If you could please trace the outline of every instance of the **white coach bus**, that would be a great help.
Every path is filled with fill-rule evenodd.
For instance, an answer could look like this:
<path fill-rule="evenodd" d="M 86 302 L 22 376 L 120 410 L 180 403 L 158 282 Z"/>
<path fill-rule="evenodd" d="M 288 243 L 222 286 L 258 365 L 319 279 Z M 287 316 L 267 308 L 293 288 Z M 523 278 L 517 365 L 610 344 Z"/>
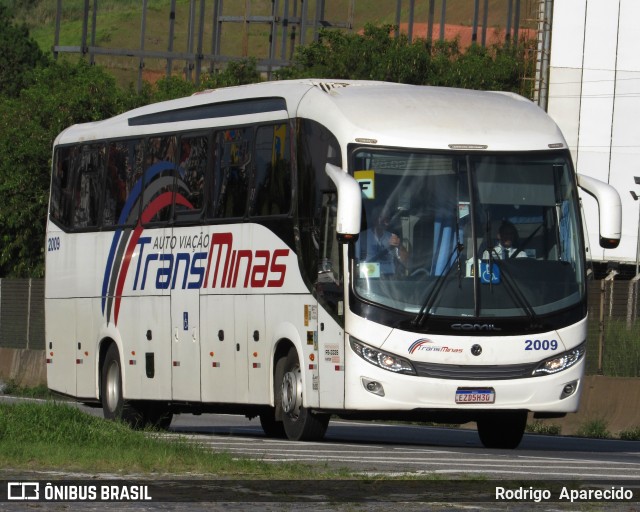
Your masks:
<path fill-rule="evenodd" d="M 558 417 L 577 410 L 584 368 L 587 321 L 585 247 L 577 190 L 578 184 L 599 200 L 602 246 L 615 247 L 620 235 L 620 198 L 610 186 L 575 174 L 564 137 L 549 117 L 534 104 L 513 94 L 355 81 L 303 80 L 265 83 L 222 89 L 140 108 L 104 121 L 72 126 L 55 139 L 46 253 L 46 339 L 49 389 L 103 407 L 105 417 L 167 427 L 174 412 L 219 412 L 258 416 L 266 434 L 299 440 L 321 439 L 331 416 L 457 423 L 476 421 L 481 440 L 487 447 L 516 447 L 521 440 L 529 411 L 540 417 Z"/>

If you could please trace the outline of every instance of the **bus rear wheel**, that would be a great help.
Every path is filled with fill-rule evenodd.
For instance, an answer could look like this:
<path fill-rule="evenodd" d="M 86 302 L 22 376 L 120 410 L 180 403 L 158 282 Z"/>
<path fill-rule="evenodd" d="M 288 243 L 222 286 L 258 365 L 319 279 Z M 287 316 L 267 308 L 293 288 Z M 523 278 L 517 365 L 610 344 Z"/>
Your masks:
<path fill-rule="evenodd" d="M 477 419 L 477 428 L 480 439 L 482 443 L 486 448 L 509 449 L 513 449 L 517 448 L 523 437 L 526 426 L 527 418 L 527 411 L 497 411 L 484 414 Z"/>
<path fill-rule="evenodd" d="M 104 417 L 109 420 L 124 421 L 134 428 L 138 428 L 144 426 L 144 416 L 141 410 L 123 399 L 122 390 L 122 371 L 118 348 L 115 343 L 110 345 L 106 353 L 101 373 L 101 399 Z"/>
<path fill-rule="evenodd" d="M 322 439 L 328 426 L 330 416 L 326 414 L 314 413 L 303 406 L 303 390 L 301 369 L 296 349 L 292 347 L 284 360 L 284 364 L 277 364 L 276 382 L 280 382 L 280 397 L 276 402 L 281 409 L 282 421 L 287 438 L 298 441 L 302 440 L 309 441 Z"/>
<path fill-rule="evenodd" d="M 173 418 L 173 414 L 168 406 L 160 403 L 153 402 L 149 402 L 144 406 L 143 425 L 161 430 L 167 430 L 169 427 Z"/>

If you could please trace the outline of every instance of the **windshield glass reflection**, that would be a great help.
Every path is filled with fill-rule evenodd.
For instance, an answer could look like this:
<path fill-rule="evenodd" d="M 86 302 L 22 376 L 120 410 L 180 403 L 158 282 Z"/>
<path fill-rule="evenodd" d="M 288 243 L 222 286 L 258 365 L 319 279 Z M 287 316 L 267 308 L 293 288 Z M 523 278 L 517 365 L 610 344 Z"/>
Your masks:
<path fill-rule="evenodd" d="M 532 318 L 568 307 L 580 301 L 584 291 L 583 260 L 579 249 L 581 237 L 576 207 L 577 199 L 570 165 L 565 152 L 541 152 L 521 154 L 445 154 L 361 148 L 352 155 L 353 172 L 363 191 L 362 229 L 354 251 L 353 287 L 358 296 L 367 301 L 414 314 L 419 322 L 426 316 L 526 316 Z"/>

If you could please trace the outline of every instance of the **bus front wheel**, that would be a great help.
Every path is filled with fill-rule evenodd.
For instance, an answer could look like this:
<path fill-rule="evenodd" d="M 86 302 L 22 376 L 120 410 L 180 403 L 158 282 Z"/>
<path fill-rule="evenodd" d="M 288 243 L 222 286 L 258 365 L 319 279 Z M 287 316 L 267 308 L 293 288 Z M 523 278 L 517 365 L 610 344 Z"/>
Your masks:
<path fill-rule="evenodd" d="M 280 400 L 275 401 L 281 409 L 282 421 L 287 438 L 294 440 L 319 440 L 323 438 L 328 426 L 330 416 L 326 414 L 314 413 L 303 406 L 303 392 L 301 368 L 296 350 L 292 346 L 282 365 L 278 363 L 277 368 L 276 382 L 280 382 Z"/>
<path fill-rule="evenodd" d="M 110 345 L 106 353 L 102 368 L 101 381 L 101 399 L 104 417 L 109 420 L 122 420 L 135 428 L 143 425 L 144 421 L 143 415 L 140 410 L 132 404 L 127 402 L 123 399 L 122 388 L 122 371 L 118 348 L 115 343 Z"/>
<path fill-rule="evenodd" d="M 485 448 L 513 449 L 517 448 L 523 437 L 526 426 L 527 418 L 527 411 L 495 411 L 480 416 L 477 420 L 477 428 L 480 439 Z"/>
<path fill-rule="evenodd" d="M 270 438 L 285 438 L 286 435 L 282 421 L 277 421 L 275 417 L 275 408 L 270 407 L 259 414 L 259 419 L 263 430 L 266 436 Z"/>

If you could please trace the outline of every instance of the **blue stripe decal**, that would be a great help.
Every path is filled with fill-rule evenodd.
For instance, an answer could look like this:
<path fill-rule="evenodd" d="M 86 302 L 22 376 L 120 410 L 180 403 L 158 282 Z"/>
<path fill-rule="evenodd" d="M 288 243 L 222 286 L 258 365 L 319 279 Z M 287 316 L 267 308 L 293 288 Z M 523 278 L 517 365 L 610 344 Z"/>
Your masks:
<path fill-rule="evenodd" d="M 121 225 L 126 224 L 127 220 L 132 209 L 140 195 L 141 195 L 143 179 L 141 178 L 136 182 L 129 195 L 121 213 L 118 223 Z M 158 174 L 164 171 L 175 169 L 175 164 L 167 161 L 161 161 L 150 166 L 144 174 L 144 181 L 148 183 Z"/>
<path fill-rule="evenodd" d="M 127 219 L 135 206 L 142 192 L 143 181 L 148 183 L 157 175 L 166 170 L 175 170 L 176 167 L 174 163 L 167 161 L 162 161 L 154 164 L 148 168 L 143 177 L 137 181 L 128 196 L 118 221 L 119 226 L 127 223 Z M 113 269 L 117 253 L 123 230 L 118 228 L 114 234 L 107 262 L 103 281 L 101 306 L 103 315 L 104 315 L 109 288 L 109 284 L 112 278 Z M 121 257 L 117 263 L 118 267 L 121 262 Z"/>
<path fill-rule="evenodd" d="M 116 253 L 118 244 L 122 231 L 120 228 L 114 234 L 105 271 L 102 290 L 102 312 L 104 316 L 106 298 L 108 290 L 109 279 L 111 274 L 115 255 Z"/>

